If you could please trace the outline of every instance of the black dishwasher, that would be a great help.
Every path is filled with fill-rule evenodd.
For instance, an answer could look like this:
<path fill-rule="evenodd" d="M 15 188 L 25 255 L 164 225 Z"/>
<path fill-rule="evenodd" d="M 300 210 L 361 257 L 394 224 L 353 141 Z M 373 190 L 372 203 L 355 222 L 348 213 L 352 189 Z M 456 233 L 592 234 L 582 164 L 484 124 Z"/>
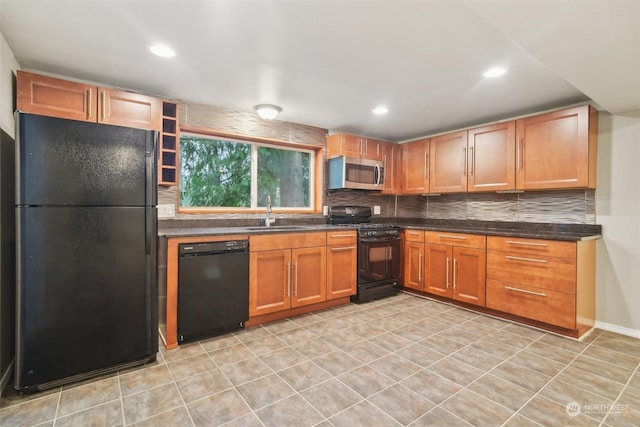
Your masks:
<path fill-rule="evenodd" d="M 178 285 L 178 300 L 177 321 L 179 342 L 221 334 L 244 327 L 244 322 L 248 320 L 249 294 L 249 242 L 245 240 L 184 244 L 179 244 Z"/>

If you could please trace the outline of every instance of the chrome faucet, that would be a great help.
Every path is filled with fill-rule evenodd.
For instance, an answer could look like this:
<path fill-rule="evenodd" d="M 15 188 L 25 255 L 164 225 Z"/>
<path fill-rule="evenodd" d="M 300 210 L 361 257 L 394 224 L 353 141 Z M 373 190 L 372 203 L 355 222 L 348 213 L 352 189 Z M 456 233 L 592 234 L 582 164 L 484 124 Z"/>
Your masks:
<path fill-rule="evenodd" d="M 275 218 L 273 217 L 272 210 L 271 199 L 270 195 L 267 195 L 266 216 L 264 222 L 265 220 L 265 226 L 268 227 L 275 222 Z"/>

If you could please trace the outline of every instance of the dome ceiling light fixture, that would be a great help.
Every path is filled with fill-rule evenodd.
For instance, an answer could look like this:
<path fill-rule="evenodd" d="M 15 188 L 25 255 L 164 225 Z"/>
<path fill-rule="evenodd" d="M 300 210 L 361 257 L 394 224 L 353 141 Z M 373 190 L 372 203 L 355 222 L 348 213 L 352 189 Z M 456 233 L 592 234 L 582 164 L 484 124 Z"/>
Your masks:
<path fill-rule="evenodd" d="M 266 120 L 272 120 L 276 118 L 278 114 L 282 111 L 282 108 L 275 105 L 267 104 L 259 104 L 254 107 L 259 117 Z"/>

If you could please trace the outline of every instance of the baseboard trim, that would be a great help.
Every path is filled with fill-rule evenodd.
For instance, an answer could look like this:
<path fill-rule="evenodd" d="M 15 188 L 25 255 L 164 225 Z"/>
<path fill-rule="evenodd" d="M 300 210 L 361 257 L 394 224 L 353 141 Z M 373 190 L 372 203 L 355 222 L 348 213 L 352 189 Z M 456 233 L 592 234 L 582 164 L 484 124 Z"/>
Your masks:
<path fill-rule="evenodd" d="M 617 333 L 635 338 L 640 339 L 640 330 L 624 327 L 613 324 L 608 323 L 599 321 L 596 321 L 594 327 L 607 331 Z"/>

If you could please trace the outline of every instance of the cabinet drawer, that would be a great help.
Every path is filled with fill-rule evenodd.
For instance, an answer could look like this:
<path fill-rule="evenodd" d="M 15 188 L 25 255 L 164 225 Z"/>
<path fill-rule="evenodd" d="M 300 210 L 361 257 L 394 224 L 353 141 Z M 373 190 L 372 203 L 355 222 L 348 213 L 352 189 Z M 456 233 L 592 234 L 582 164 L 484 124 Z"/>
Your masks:
<path fill-rule="evenodd" d="M 570 294 L 548 290 L 542 290 L 528 286 L 519 285 L 488 279 L 486 289 L 486 307 L 550 324 L 569 329 L 576 329 L 575 296 Z"/>
<path fill-rule="evenodd" d="M 576 242 L 570 242 L 535 239 L 528 239 L 490 236 L 487 239 L 487 249 L 533 255 L 541 255 L 553 257 L 571 258 L 575 259 L 576 255 Z"/>
<path fill-rule="evenodd" d="M 301 233 L 279 234 L 269 234 L 250 236 L 250 252 L 268 250 L 286 249 L 307 247 L 326 246 L 326 232 L 316 232 L 314 233 Z"/>
<path fill-rule="evenodd" d="M 487 279 L 501 280 L 515 284 L 527 285 L 537 288 L 575 294 L 576 282 L 576 259 L 544 257 L 537 255 L 525 255 L 510 252 L 488 251 L 487 258 Z"/>
<path fill-rule="evenodd" d="M 425 238 L 425 232 L 420 230 L 405 230 L 404 233 L 404 237 L 405 241 L 409 241 L 424 242 Z"/>
<path fill-rule="evenodd" d="M 425 234 L 425 241 L 429 243 L 446 245 L 464 247 L 468 247 L 484 249 L 486 246 L 486 237 L 483 235 L 468 234 L 460 233 L 438 232 L 427 231 Z"/>
<path fill-rule="evenodd" d="M 339 231 L 332 231 L 326 233 L 326 242 L 327 246 L 338 245 L 357 245 L 357 238 L 356 231 L 341 230 Z"/>

